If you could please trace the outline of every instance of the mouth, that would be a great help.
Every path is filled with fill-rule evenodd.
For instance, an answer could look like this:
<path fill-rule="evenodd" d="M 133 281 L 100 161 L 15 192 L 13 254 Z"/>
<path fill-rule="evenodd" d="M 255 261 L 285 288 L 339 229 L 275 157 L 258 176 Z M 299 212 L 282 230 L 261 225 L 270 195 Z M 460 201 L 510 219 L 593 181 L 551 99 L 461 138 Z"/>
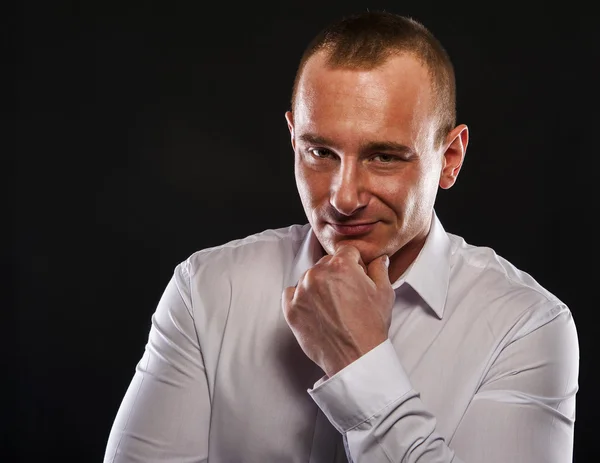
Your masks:
<path fill-rule="evenodd" d="M 344 225 L 332 223 L 327 223 L 337 234 L 345 236 L 363 235 L 369 232 L 373 229 L 377 222 L 371 222 L 373 223 L 349 224 L 344 224 Z"/>

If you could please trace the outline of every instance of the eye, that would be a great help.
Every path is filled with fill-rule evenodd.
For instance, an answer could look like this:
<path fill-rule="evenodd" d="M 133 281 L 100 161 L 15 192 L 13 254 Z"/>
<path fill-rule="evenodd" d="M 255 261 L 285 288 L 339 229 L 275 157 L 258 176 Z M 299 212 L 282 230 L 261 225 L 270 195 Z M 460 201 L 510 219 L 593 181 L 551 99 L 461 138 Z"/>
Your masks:
<path fill-rule="evenodd" d="M 331 152 L 329 150 L 321 148 L 312 148 L 308 149 L 309 154 L 310 153 L 316 158 L 320 159 L 324 159 L 330 156 L 331 156 Z"/>
<path fill-rule="evenodd" d="M 379 154 L 375 156 L 372 159 L 380 158 L 380 161 L 383 163 L 390 163 L 399 159 L 395 156 L 387 154 Z"/>

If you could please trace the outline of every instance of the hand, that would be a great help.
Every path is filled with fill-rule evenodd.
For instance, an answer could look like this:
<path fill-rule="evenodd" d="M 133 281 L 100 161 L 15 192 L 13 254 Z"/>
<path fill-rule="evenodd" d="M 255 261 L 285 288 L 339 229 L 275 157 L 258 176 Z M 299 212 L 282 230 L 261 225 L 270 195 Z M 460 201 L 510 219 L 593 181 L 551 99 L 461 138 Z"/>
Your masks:
<path fill-rule="evenodd" d="M 384 255 L 372 261 L 367 268 L 362 261 L 359 252 L 355 247 L 348 245 L 341 245 L 333 256 L 327 255 L 322 258 L 300 278 L 296 287 L 288 287 L 284 290 L 282 298 L 282 308 L 287 322 L 306 355 L 314 362 L 330 377 L 387 339 L 395 296 L 388 274 L 387 256 Z"/>

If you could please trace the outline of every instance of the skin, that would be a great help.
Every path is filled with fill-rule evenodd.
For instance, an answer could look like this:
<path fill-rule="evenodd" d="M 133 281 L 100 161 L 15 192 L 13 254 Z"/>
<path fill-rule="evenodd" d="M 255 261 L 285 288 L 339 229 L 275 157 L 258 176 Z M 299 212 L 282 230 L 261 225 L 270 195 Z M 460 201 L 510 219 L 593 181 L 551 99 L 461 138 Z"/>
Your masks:
<path fill-rule="evenodd" d="M 427 68 L 411 55 L 406 53 L 393 56 L 380 66 L 370 70 L 331 68 L 326 63 L 326 51 L 321 51 L 309 59 L 299 81 L 295 107 L 285 114 L 295 155 L 295 176 L 300 197 L 309 222 L 324 251 L 324 257 L 301 277 L 296 287 L 285 288 L 282 299 L 282 306 L 286 319 L 304 352 L 330 377 L 387 339 L 395 293 L 389 283 L 398 279 L 418 255 L 429 232 L 437 188 L 450 188 L 455 182 L 463 162 L 468 141 L 468 128 L 461 124 L 449 132 L 442 143 L 436 143 L 437 122 L 433 95 Z M 373 230 L 363 235 L 350 237 L 338 234 L 330 225 L 331 221 L 340 224 L 359 222 L 376 222 Z M 389 268 L 385 265 L 386 255 L 390 258 Z"/>

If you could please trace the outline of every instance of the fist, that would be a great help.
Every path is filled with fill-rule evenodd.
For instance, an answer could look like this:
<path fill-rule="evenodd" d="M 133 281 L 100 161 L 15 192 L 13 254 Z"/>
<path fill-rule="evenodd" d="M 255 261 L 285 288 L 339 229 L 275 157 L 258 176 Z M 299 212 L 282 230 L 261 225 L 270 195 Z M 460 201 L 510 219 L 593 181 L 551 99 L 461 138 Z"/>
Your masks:
<path fill-rule="evenodd" d="M 387 339 L 395 296 L 388 274 L 389 258 L 385 255 L 374 260 L 367 266 L 363 263 L 358 250 L 351 245 L 341 245 L 334 254 L 325 256 L 301 276 L 296 287 L 289 287 L 284 290 L 282 297 L 282 308 L 286 320 L 303 351 L 314 362 L 330 377 Z"/>

